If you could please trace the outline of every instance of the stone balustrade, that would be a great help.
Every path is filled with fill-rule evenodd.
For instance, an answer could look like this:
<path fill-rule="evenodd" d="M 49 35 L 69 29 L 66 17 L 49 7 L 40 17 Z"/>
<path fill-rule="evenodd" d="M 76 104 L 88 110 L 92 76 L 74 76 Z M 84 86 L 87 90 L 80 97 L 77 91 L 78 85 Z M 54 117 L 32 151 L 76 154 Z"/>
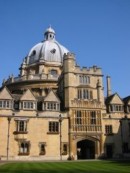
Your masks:
<path fill-rule="evenodd" d="M 58 80 L 59 76 L 60 75 L 55 75 L 47 74 L 41 73 L 43 74 L 32 74 L 21 76 L 16 77 L 10 76 L 9 77 L 7 80 L 3 80 L 3 85 L 12 83 L 24 81 L 37 80 Z"/>
<path fill-rule="evenodd" d="M 81 132 L 95 132 L 93 133 L 97 132 L 101 132 L 102 128 L 101 125 L 72 125 L 72 131 L 74 132 L 78 132 L 76 131 Z"/>

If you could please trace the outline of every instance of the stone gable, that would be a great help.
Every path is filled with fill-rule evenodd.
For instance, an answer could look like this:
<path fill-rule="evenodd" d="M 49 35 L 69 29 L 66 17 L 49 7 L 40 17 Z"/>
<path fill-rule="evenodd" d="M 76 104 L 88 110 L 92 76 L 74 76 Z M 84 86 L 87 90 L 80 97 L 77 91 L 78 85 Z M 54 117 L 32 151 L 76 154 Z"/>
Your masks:
<path fill-rule="evenodd" d="M 58 102 L 60 102 L 59 98 L 57 97 L 55 93 L 54 93 L 51 89 L 49 93 L 44 100 L 45 101 Z"/>
<path fill-rule="evenodd" d="M 5 99 L 12 100 L 13 99 L 9 91 L 5 86 L 2 91 L 0 93 L 0 99 L 7 100 Z"/>
<path fill-rule="evenodd" d="M 20 100 L 28 100 L 35 101 L 36 99 L 30 90 L 28 89 L 23 95 Z"/>
<path fill-rule="evenodd" d="M 112 99 L 110 103 L 113 104 L 123 104 L 123 102 L 119 96 L 118 94 L 115 94 Z"/>

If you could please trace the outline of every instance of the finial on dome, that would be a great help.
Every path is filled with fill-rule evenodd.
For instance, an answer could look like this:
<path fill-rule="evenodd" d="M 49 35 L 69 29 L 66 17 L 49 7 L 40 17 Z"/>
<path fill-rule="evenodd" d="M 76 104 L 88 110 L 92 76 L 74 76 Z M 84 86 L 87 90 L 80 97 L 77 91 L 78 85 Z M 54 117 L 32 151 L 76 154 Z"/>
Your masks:
<path fill-rule="evenodd" d="M 44 34 L 45 38 L 45 40 L 54 40 L 55 38 L 55 32 L 53 28 L 52 29 L 51 24 L 46 30 Z"/>

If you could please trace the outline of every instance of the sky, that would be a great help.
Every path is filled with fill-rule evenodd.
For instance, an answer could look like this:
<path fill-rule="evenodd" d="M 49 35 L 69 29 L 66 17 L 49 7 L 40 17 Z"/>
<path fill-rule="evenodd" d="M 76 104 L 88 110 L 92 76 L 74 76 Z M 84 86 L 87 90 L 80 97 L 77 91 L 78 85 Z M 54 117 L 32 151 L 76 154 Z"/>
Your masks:
<path fill-rule="evenodd" d="M 130 95 L 130 0 L 48 0 L 0 0 L 0 86 L 2 83 L 3 79 L 7 79 L 9 75 L 13 74 L 14 76 L 18 76 L 19 72 L 19 68 L 24 58 L 28 53 L 32 47 L 43 40 L 44 40 L 44 33 L 50 24 L 56 33 L 56 40 L 70 51 L 75 54 L 77 63 L 78 65 L 83 66 L 90 67 L 94 65 L 101 67 L 104 76 L 105 96 L 106 94 L 106 77 L 107 75 L 111 76 L 111 81 L 112 93 L 117 92 L 121 98 Z"/>

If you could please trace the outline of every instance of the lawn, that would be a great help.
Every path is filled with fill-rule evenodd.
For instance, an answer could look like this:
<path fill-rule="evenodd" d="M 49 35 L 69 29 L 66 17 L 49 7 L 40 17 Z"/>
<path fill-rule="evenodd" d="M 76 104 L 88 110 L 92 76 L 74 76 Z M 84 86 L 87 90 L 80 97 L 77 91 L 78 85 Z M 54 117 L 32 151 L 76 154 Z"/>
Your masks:
<path fill-rule="evenodd" d="M 71 162 L 14 162 L 10 163 L 0 164 L 0 173 L 130 173 L 130 161 L 91 161 L 77 162 L 73 162 L 69 161 Z"/>

